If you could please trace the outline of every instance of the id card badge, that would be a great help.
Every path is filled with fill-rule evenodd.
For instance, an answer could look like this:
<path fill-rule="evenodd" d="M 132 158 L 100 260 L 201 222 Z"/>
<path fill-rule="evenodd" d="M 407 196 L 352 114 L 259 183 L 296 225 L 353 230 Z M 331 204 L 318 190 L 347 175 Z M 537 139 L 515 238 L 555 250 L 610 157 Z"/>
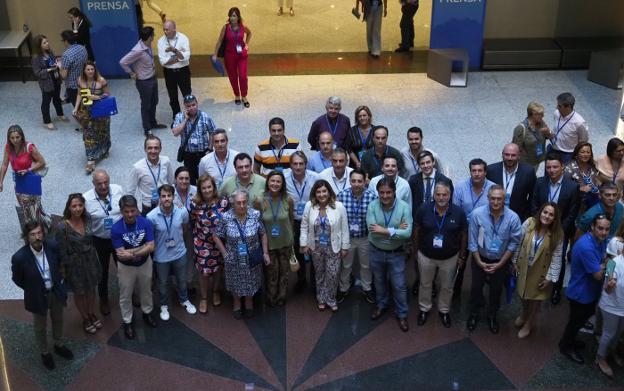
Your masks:
<path fill-rule="evenodd" d="M 357 224 L 353 223 L 355 224 L 350 224 L 349 228 L 351 232 L 355 234 L 359 234 L 360 232 L 360 228 L 359 224 Z"/>
<path fill-rule="evenodd" d="M 105 218 L 103 222 L 104 222 L 104 228 L 108 230 L 110 230 L 112 228 L 113 224 L 113 219 L 109 217 L 107 218 Z"/>
<path fill-rule="evenodd" d="M 189 139 L 189 144 L 193 146 L 197 146 L 198 144 L 198 139 L 194 138 L 190 138 L 192 139 Z"/>
<path fill-rule="evenodd" d="M 239 256 L 246 256 L 248 255 L 247 246 L 245 243 L 239 243 L 237 246 L 237 251 Z"/>
<path fill-rule="evenodd" d="M 220 189 L 223 183 L 224 182 L 220 180 L 216 180 L 216 183 L 217 189 Z"/>
<path fill-rule="evenodd" d="M 364 151 L 362 150 L 363 151 L 359 151 L 357 155 L 359 160 L 361 161 L 359 162 L 361 162 L 363 154 L 364 154 Z"/>
<path fill-rule="evenodd" d="M 435 234 L 433 237 L 433 248 L 442 248 L 443 246 L 443 235 L 439 234 Z"/>
<path fill-rule="evenodd" d="M 536 155 L 538 158 L 542 155 L 544 154 L 544 146 L 541 144 L 537 144 L 536 147 Z"/>
<path fill-rule="evenodd" d="M 275 237 L 279 237 L 281 233 L 280 226 L 276 224 L 273 224 L 271 228 L 271 236 L 275 238 Z"/>
<path fill-rule="evenodd" d="M 154 188 L 151 193 L 151 204 L 154 205 L 158 204 L 159 197 L 158 190 Z"/>
<path fill-rule="evenodd" d="M 243 48 L 241 44 L 237 44 L 236 47 L 236 51 L 239 55 L 240 54 L 243 52 Z"/>
<path fill-rule="evenodd" d="M 298 202 L 296 206 L 296 213 L 298 217 L 302 217 L 304 211 L 305 205 L 306 204 L 302 202 Z"/>
<path fill-rule="evenodd" d="M 44 284 L 46 289 L 49 290 L 52 288 L 52 281 L 49 279 L 44 279 Z"/>
<path fill-rule="evenodd" d="M 284 170 L 284 168 L 280 166 L 281 167 L 276 167 L 275 170 L 279 172 L 283 172 Z"/>
<path fill-rule="evenodd" d="M 167 248 L 171 248 L 175 246 L 176 244 L 175 240 L 171 238 L 166 241 L 166 246 Z"/>
<path fill-rule="evenodd" d="M 493 253 L 499 253 L 501 249 L 502 245 L 502 241 L 500 239 L 496 238 L 490 242 L 488 250 Z"/>
<path fill-rule="evenodd" d="M 505 196 L 505 205 L 509 207 L 510 201 L 511 194 L 510 193 L 506 193 Z"/>
<path fill-rule="evenodd" d="M 329 243 L 329 235 L 325 233 L 321 233 L 319 237 L 319 244 L 325 246 L 327 246 Z"/>

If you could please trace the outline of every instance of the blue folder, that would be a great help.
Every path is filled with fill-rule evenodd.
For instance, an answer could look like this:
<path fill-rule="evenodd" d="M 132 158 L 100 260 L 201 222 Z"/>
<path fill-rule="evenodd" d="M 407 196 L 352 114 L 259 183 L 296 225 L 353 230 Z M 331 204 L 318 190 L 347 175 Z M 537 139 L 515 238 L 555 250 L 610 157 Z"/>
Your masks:
<path fill-rule="evenodd" d="M 219 60 L 218 59 L 212 60 L 212 58 L 211 57 L 211 61 L 214 69 L 222 76 L 226 75 L 225 74 L 225 70 L 223 66 Z"/>
<path fill-rule="evenodd" d="M 14 174 L 15 186 L 15 193 L 35 195 L 42 196 L 42 179 L 40 175 L 30 172 L 23 175 Z"/>
<path fill-rule="evenodd" d="M 109 96 L 103 99 L 95 101 L 91 107 L 91 118 L 98 118 L 105 117 L 118 114 L 118 111 L 115 97 Z"/>

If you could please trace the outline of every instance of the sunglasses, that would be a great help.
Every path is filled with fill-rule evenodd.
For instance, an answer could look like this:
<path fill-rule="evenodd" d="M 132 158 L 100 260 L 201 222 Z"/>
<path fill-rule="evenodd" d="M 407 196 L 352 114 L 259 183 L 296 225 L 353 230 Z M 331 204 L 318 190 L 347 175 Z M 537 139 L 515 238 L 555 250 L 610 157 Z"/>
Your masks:
<path fill-rule="evenodd" d="M 193 95 L 187 95 L 186 97 L 185 95 L 183 99 L 184 103 L 188 103 L 197 100 L 195 96 Z"/>

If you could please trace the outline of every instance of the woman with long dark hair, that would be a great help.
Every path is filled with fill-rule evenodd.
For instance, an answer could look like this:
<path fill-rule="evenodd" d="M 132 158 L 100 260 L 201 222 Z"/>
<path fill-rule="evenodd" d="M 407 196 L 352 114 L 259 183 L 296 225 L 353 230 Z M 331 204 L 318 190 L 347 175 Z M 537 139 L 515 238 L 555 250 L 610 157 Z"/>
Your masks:
<path fill-rule="evenodd" d="M 84 14 L 81 10 L 76 7 L 72 7 L 72 8 L 68 10 L 68 16 L 71 21 L 72 25 L 72 31 L 74 34 L 76 39 L 76 43 L 82 45 L 86 48 L 88 56 L 88 60 L 95 62 L 94 54 L 91 46 L 90 39 L 90 29 L 92 25 L 88 18 Z"/>
<path fill-rule="evenodd" d="M 613 137 L 607 142 L 606 154 L 601 156 L 596 159 L 596 167 L 599 172 L 599 180 L 603 183 L 608 182 L 612 182 L 618 186 L 621 195 L 624 188 L 624 141 L 617 137 Z"/>
<path fill-rule="evenodd" d="M 31 62 L 33 72 L 38 81 L 42 94 L 42 100 L 41 109 L 44 126 L 50 130 L 56 129 L 50 117 L 50 103 L 53 103 L 56 113 L 59 119 L 64 122 L 69 122 L 68 118 L 64 116 L 60 94 L 62 80 L 56 62 L 56 58 L 51 48 L 47 37 L 43 35 L 35 35 L 33 47 L 35 54 Z"/>
<path fill-rule="evenodd" d="M 344 148 L 349 153 L 349 166 L 353 168 L 360 168 L 362 155 L 368 149 L 373 148 L 372 137 L 372 114 L 370 109 L 366 106 L 360 106 L 356 108 L 354 116 L 355 125 L 351 127 L 345 139 Z"/>
<path fill-rule="evenodd" d="M 599 172 L 596 166 L 593 153 L 592 144 L 585 142 L 580 142 L 574 149 L 571 161 L 565 166 L 565 173 L 578 182 L 582 203 L 578 215 L 582 215 L 583 212 L 599 202 L 598 194 L 601 183 L 599 176 Z"/>

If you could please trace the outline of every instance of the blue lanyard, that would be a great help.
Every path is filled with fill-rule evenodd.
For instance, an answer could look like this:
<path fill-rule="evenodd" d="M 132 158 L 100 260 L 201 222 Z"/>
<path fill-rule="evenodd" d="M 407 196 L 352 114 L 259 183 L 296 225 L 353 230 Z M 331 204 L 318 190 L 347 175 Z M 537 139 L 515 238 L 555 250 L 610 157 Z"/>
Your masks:
<path fill-rule="evenodd" d="M 305 188 L 307 185 L 306 179 L 305 178 L 305 174 L 304 177 L 303 185 L 300 193 L 298 189 L 297 190 L 297 185 L 294 178 L 294 173 L 293 176 L 291 178 L 293 185 L 298 196 L 300 202 L 303 201 L 303 197 L 305 193 Z"/>
<path fill-rule="evenodd" d="M 282 199 L 280 198 L 277 204 L 277 208 L 275 210 L 273 207 L 273 203 L 271 199 L 268 199 L 271 210 L 274 222 L 277 222 L 277 218 L 280 210 Z"/>
<path fill-rule="evenodd" d="M 536 233 L 535 235 L 533 249 L 533 257 L 536 254 L 539 247 L 543 241 L 545 237 L 546 236 L 542 236 L 541 239 Z"/>
<path fill-rule="evenodd" d="M 549 182 L 548 186 L 549 192 L 549 197 L 548 195 L 549 202 L 555 202 L 552 200 L 556 199 L 560 191 L 561 187 L 561 183 L 559 183 L 557 184 L 557 188 L 553 194 L 551 191 L 551 186 Z"/>
<path fill-rule="evenodd" d="M 504 214 L 501 215 L 500 218 L 498 225 L 498 227 L 495 223 L 494 218 L 490 213 L 490 217 L 492 224 L 492 229 L 495 236 L 498 237 L 498 231 L 500 228 L 504 219 Z"/>
<path fill-rule="evenodd" d="M 155 187 L 158 187 L 158 182 L 160 178 L 161 170 L 161 164 L 159 160 L 158 167 L 158 177 L 155 176 L 153 172 L 147 159 L 145 159 L 148 170 L 149 170 L 154 181 Z"/>
<path fill-rule="evenodd" d="M 417 174 L 420 172 L 420 167 L 417 165 L 416 160 L 412 155 L 410 151 L 408 154 L 408 155 L 413 166 L 416 175 Z"/>
<path fill-rule="evenodd" d="M 354 203 L 353 201 L 354 205 L 355 218 L 359 218 L 359 214 L 364 198 L 364 192 L 361 196 L 359 200 L 357 200 L 353 194 L 353 192 L 351 189 L 351 196 L 353 197 Z"/>
<path fill-rule="evenodd" d="M 472 205 L 472 209 L 474 209 L 476 204 L 477 204 L 485 192 L 483 188 L 475 202 L 473 194 L 473 189 L 472 182 L 470 182 L 470 193 Z M 485 188 L 485 185 L 484 186 Z"/>
<path fill-rule="evenodd" d="M 554 140 L 556 143 L 558 135 L 560 132 L 574 116 L 575 115 L 575 111 L 573 111 L 572 115 L 565 121 L 563 125 L 560 126 L 561 114 L 560 112 L 557 124 L 557 131 L 555 135 Z"/>
<path fill-rule="evenodd" d="M 392 218 L 394 212 L 396 207 L 396 199 L 393 203 L 393 205 L 390 213 L 388 217 L 388 214 L 383 210 L 383 206 L 382 208 L 382 211 L 384 218 L 386 228 L 388 228 Z"/>
<path fill-rule="evenodd" d="M 42 279 L 46 279 L 45 275 L 46 273 L 46 266 L 47 262 L 45 252 L 42 246 L 42 251 L 41 249 L 43 259 L 42 262 L 42 264 L 41 265 L 36 257 L 35 258 L 36 264 L 41 275 Z"/>
<path fill-rule="evenodd" d="M 367 135 L 366 139 L 364 138 L 359 126 L 357 128 L 358 132 L 361 142 L 362 146 L 361 147 L 362 150 L 366 150 L 367 148 L 367 142 L 370 137 L 371 133 L 370 134 L 370 129 L 369 127 L 369 132 Z M 372 129 L 372 126 L 371 127 Z"/>
<path fill-rule="evenodd" d="M 340 118 L 340 116 L 337 116 L 335 125 L 332 128 L 331 123 L 328 116 L 326 113 L 326 120 L 328 127 L 331 132 L 332 136 L 335 137 L 336 130 L 337 130 Z"/>
<path fill-rule="evenodd" d="M 241 226 L 236 217 L 233 218 L 235 219 L 233 219 L 237 227 L 240 234 L 240 240 L 246 243 L 246 238 L 242 227 L 245 227 L 246 227 L 247 221 L 247 216 L 243 222 L 243 224 L 241 228 Z"/>
<path fill-rule="evenodd" d="M 279 150 L 278 154 L 275 153 L 275 147 L 269 142 L 270 145 L 272 150 L 273 156 L 275 157 L 276 161 L 275 163 L 279 165 L 281 163 L 281 159 L 284 151 L 288 143 L 288 139 L 286 137 L 285 139 L 285 143 L 283 147 Z"/>
<path fill-rule="evenodd" d="M 337 192 L 339 193 L 345 189 L 346 187 L 347 180 L 346 175 L 346 170 L 345 173 L 344 182 L 342 188 L 343 189 L 340 189 L 338 184 L 334 178 L 332 176 L 332 181 L 333 181 L 336 187 L 339 191 Z"/>
<path fill-rule="evenodd" d="M 512 173 L 514 174 L 508 175 L 506 171 L 506 170 L 503 169 L 504 176 L 506 177 L 505 191 L 507 194 L 507 192 L 509 185 L 514 178 L 516 174 L 517 170 Z"/>
<path fill-rule="evenodd" d="M 167 232 L 167 236 L 170 240 L 172 238 L 171 233 L 171 229 L 173 225 L 173 219 L 175 212 L 175 207 L 172 207 L 171 216 L 169 222 L 167 222 L 167 219 L 163 212 L 162 208 L 160 209 L 162 217 L 165 223 Z"/>
<path fill-rule="evenodd" d="M 218 160 L 215 151 L 214 158 L 215 162 L 217 166 L 219 173 L 221 177 L 221 182 L 223 182 L 224 178 L 224 176 L 227 170 L 227 166 L 229 159 L 229 151 L 227 151 L 226 158 L 224 165 L 223 164 L 224 169 L 222 170 L 221 171 L 221 166 Z"/>
<path fill-rule="evenodd" d="M 109 213 L 112 209 L 112 195 L 109 187 L 108 207 L 105 208 L 103 204 L 101 203 L 99 198 L 96 192 L 96 200 L 104 212 L 106 216 L 109 216 Z"/>
<path fill-rule="evenodd" d="M 450 206 L 451 205 L 448 206 L 443 215 L 440 223 L 438 223 L 437 212 L 435 205 L 435 203 L 433 209 L 434 213 L 434 217 L 438 231 L 438 233 L 440 233 L 442 228 L 444 225 L 446 215 Z"/>

